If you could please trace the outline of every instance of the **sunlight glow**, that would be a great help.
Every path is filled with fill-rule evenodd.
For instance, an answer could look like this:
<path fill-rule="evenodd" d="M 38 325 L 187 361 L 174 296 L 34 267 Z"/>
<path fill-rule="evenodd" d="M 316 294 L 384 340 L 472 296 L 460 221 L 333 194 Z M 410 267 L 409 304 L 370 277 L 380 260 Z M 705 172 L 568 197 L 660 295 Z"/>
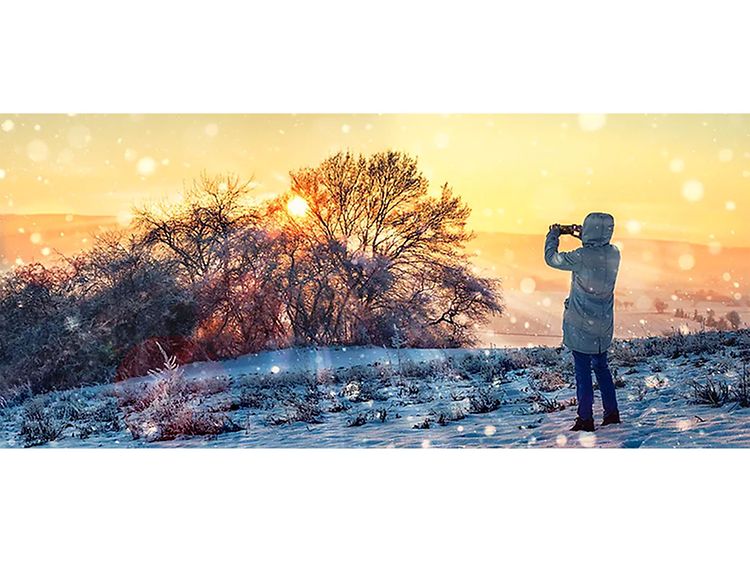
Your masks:
<path fill-rule="evenodd" d="M 288 201 L 287 206 L 287 210 L 289 214 L 295 217 L 303 217 L 307 214 L 309 207 L 308 203 L 302 197 L 298 196 L 294 196 Z"/>

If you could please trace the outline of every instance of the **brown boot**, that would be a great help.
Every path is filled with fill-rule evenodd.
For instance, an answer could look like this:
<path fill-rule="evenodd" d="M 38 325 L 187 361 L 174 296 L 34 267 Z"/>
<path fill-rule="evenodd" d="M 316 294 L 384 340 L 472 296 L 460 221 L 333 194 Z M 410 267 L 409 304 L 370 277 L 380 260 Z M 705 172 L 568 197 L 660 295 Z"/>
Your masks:
<path fill-rule="evenodd" d="M 621 422 L 619 413 L 617 411 L 610 414 L 605 415 L 602 422 L 601 427 L 612 424 L 620 424 Z"/>
<path fill-rule="evenodd" d="M 584 431 L 591 432 L 595 431 L 594 423 L 593 419 L 588 420 L 584 420 L 580 418 L 576 418 L 574 426 L 571 427 L 570 431 Z"/>

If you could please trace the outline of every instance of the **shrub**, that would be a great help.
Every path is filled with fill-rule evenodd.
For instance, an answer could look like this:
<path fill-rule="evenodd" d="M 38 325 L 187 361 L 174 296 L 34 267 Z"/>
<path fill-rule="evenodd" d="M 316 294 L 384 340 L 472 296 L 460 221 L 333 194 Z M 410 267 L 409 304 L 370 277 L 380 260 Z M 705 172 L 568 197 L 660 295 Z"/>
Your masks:
<path fill-rule="evenodd" d="M 423 421 L 413 425 L 413 429 L 430 429 L 431 425 L 430 425 L 432 420 L 428 417 L 425 417 Z"/>
<path fill-rule="evenodd" d="M 348 419 L 346 423 L 347 427 L 357 427 L 362 426 L 366 424 L 368 420 L 367 414 L 363 412 L 358 412 L 352 417 Z"/>
<path fill-rule="evenodd" d="M 65 423 L 54 417 L 50 409 L 46 407 L 44 399 L 38 398 L 27 404 L 23 411 L 21 424 L 19 433 L 25 447 L 39 446 L 58 439 L 62 437 L 67 426 Z"/>
<path fill-rule="evenodd" d="M 559 390 L 565 386 L 566 386 L 567 382 L 560 372 L 545 370 L 541 372 L 533 375 L 536 382 L 535 385 L 541 392 L 551 392 Z"/>
<path fill-rule="evenodd" d="M 282 416 L 270 416 L 266 419 L 269 425 L 279 425 L 300 422 L 310 424 L 317 424 L 322 423 L 321 417 L 323 413 L 319 403 L 318 395 L 313 393 L 308 393 L 302 397 L 294 395 L 286 399 L 285 407 L 286 409 L 286 414 Z"/>
<path fill-rule="evenodd" d="M 728 401 L 730 394 L 728 384 L 722 381 L 717 382 L 711 377 L 707 375 L 705 384 L 694 380 L 689 383 L 694 392 L 693 402 L 696 404 L 705 404 L 714 407 L 718 407 L 723 405 Z"/>
<path fill-rule="evenodd" d="M 491 387 L 481 387 L 476 389 L 469 395 L 469 412 L 473 414 L 489 413 L 498 409 L 501 404 L 501 400 L 498 396 L 497 391 Z"/>
<path fill-rule="evenodd" d="M 429 413 L 431 417 L 433 417 L 438 425 L 444 426 L 451 422 L 458 421 L 464 419 L 466 415 L 462 407 L 457 406 L 456 406 L 442 408 L 438 407 L 431 409 Z"/>
<path fill-rule="evenodd" d="M 526 410 L 525 413 L 537 414 L 538 413 L 551 413 L 564 410 L 566 409 L 566 403 L 558 401 L 556 397 L 549 397 L 537 391 L 533 393 L 529 400 L 532 402 L 532 407 L 530 410 Z"/>
<path fill-rule="evenodd" d="M 171 440 L 181 436 L 214 435 L 242 429 L 228 417 L 224 410 L 229 410 L 230 404 L 220 403 L 213 408 L 207 402 L 208 396 L 203 385 L 192 381 L 186 381 L 175 359 L 172 357 L 165 360 L 163 371 L 151 374 L 157 377 L 157 381 L 132 388 L 125 392 L 123 403 L 126 407 L 125 422 L 134 439 L 144 438 L 149 441 Z"/>
<path fill-rule="evenodd" d="M 732 387 L 731 392 L 731 399 L 737 402 L 738 406 L 742 408 L 750 407 L 750 374 L 747 369 L 747 365 L 743 364 L 742 372 L 739 374 L 737 384 Z"/>

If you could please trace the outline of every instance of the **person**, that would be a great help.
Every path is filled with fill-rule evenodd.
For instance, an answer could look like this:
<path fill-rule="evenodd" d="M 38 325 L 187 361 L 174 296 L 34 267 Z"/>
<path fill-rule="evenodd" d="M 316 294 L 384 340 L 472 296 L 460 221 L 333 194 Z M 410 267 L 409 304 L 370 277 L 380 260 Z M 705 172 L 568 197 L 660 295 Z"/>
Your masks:
<path fill-rule="evenodd" d="M 620 251 L 610 243 L 614 229 L 614 218 L 611 214 L 596 212 L 587 215 L 580 230 L 581 247 L 571 252 L 559 252 L 559 239 L 562 232 L 576 234 L 570 227 L 564 229 L 558 224 L 551 225 L 545 241 L 544 256 L 547 266 L 572 273 L 570 293 L 564 303 L 563 326 L 563 344 L 573 352 L 577 399 L 577 417 L 571 431 L 594 431 L 592 367 L 600 388 L 604 413 L 602 426 L 620 423 L 620 417 L 612 375 L 608 365 L 607 351 L 612 342 L 614 321 L 614 289 L 620 262 Z"/>

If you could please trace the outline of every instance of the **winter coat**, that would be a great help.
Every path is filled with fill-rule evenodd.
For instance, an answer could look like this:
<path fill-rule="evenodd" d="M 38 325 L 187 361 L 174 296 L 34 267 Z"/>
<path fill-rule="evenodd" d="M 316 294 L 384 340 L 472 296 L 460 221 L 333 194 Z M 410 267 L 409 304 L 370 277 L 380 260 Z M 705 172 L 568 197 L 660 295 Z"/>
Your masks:
<path fill-rule="evenodd" d="M 597 354 L 606 351 L 612 342 L 614 322 L 614 289 L 620 262 L 620 254 L 618 249 L 610 243 L 614 227 L 614 220 L 611 215 L 604 213 L 591 213 L 584 220 L 581 233 L 582 247 L 570 252 L 558 252 L 560 234 L 558 229 L 552 228 L 546 237 L 544 253 L 545 261 L 550 267 L 572 272 L 570 295 L 565 301 L 563 321 L 563 344 L 571 350 L 589 354 Z"/>

